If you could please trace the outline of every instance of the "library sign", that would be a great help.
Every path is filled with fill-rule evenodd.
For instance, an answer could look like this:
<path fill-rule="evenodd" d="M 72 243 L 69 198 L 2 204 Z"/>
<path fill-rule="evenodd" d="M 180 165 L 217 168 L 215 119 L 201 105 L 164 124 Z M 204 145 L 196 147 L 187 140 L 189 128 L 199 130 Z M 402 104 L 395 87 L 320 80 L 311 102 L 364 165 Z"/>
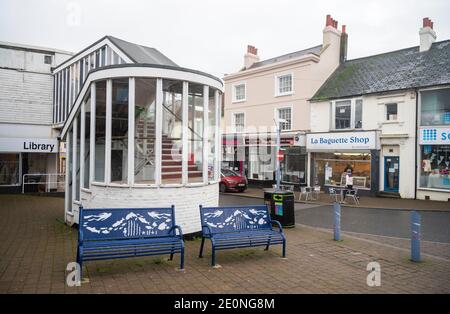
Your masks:
<path fill-rule="evenodd" d="M 377 149 L 377 140 L 376 132 L 372 131 L 373 132 L 349 132 L 331 133 L 327 133 L 307 134 L 306 146 L 308 151 L 321 150 L 319 151 L 330 150 L 364 150 Z"/>
<path fill-rule="evenodd" d="M 29 138 L 0 138 L 0 152 L 11 152 L 50 153 L 57 153 L 59 148 L 57 139 L 51 139 Z"/>

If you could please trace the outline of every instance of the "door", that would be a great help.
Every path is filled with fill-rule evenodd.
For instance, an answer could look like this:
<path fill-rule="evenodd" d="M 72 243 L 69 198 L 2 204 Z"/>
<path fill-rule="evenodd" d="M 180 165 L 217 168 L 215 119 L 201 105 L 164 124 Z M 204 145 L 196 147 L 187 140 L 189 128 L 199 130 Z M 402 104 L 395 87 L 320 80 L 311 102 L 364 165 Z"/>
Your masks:
<path fill-rule="evenodd" d="M 399 188 L 399 157 L 385 157 L 385 185 L 384 190 L 387 192 L 398 192 Z"/>

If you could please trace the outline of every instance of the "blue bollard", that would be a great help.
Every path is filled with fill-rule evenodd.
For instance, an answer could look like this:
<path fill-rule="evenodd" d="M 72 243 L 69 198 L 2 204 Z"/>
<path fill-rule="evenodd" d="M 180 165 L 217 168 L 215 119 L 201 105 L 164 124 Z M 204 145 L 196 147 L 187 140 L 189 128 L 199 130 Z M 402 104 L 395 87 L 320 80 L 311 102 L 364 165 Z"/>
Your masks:
<path fill-rule="evenodd" d="M 334 223 L 333 225 L 334 229 L 334 240 L 336 241 L 340 241 L 340 237 L 341 221 L 341 204 L 336 202 L 334 203 L 333 203 Z"/>
<path fill-rule="evenodd" d="M 412 211 L 411 216 L 411 260 L 415 262 L 420 262 L 421 258 L 420 253 L 420 248 L 421 226 L 421 215 L 416 211 Z"/>

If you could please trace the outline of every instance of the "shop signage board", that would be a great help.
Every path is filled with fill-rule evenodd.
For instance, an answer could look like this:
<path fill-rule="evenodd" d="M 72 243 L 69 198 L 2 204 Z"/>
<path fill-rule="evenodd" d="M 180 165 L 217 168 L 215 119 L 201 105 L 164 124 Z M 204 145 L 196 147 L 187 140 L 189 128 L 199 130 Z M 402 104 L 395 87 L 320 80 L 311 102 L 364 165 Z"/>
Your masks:
<path fill-rule="evenodd" d="M 59 150 L 59 144 L 57 139 L 52 139 L 30 138 L 0 138 L 0 152 L 11 152 L 48 153 L 57 153 Z"/>
<path fill-rule="evenodd" d="M 448 127 L 437 127 L 429 126 L 427 127 L 421 127 L 419 130 L 419 144 L 431 145 L 450 144 L 450 128 Z"/>
<path fill-rule="evenodd" d="M 325 133 L 317 133 L 307 134 L 306 146 L 308 151 L 321 150 L 363 150 L 378 149 L 377 137 L 375 131 L 368 132 L 347 132 Z"/>

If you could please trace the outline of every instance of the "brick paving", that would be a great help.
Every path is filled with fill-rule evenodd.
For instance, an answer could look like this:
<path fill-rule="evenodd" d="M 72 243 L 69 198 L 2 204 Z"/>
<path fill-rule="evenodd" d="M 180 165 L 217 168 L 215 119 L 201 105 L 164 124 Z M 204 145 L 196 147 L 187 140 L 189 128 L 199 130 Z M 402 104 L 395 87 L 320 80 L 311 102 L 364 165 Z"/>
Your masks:
<path fill-rule="evenodd" d="M 424 200 L 402 199 L 376 197 L 360 196 L 360 205 L 355 205 L 352 200 L 348 200 L 345 206 L 352 207 L 371 208 L 394 209 L 409 210 L 414 209 L 424 211 L 428 210 L 441 211 L 450 211 L 450 202 Z M 328 194 L 323 191 L 320 194 L 318 200 L 312 200 L 304 201 L 304 196 L 300 202 L 299 200 L 299 191 L 294 191 L 296 203 L 312 204 L 319 205 L 330 205 L 333 201 Z M 256 187 L 249 187 L 244 193 L 233 193 L 233 195 L 245 197 L 258 198 L 264 198 L 264 188 Z"/>
<path fill-rule="evenodd" d="M 186 241 L 186 272 L 177 271 L 179 256 L 168 262 L 166 256 L 138 258 L 106 261 L 86 262 L 84 269 L 84 281 L 81 287 L 66 287 L 65 282 L 66 264 L 75 260 L 77 235 L 77 230 L 62 223 L 63 211 L 63 199 L 59 198 L 13 195 L 0 195 L 0 293 L 450 293 L 450 261 L 425 257 L 421 264 L 408 261 L 409 254 L 405 251 L 351 237 L 344 237 L 344 241 L 338 242 L 331 241 L 329 233 L 313 228 L 299 226 L 293 229 L 286 229 L 287 241 L 287 259 L 281 259 L 279 247 L 273 247 L 267 252 L 260 248 L 221 251 L 216 254 L 221 268 L 210 268 L 210 244 L 206 248 L 204 259 L 197 259 L 200 240 Z M 366 282 L 366 264 L 372 261 L 380 262 L 382 275 L 380 287 L 367 287 Z"/>

